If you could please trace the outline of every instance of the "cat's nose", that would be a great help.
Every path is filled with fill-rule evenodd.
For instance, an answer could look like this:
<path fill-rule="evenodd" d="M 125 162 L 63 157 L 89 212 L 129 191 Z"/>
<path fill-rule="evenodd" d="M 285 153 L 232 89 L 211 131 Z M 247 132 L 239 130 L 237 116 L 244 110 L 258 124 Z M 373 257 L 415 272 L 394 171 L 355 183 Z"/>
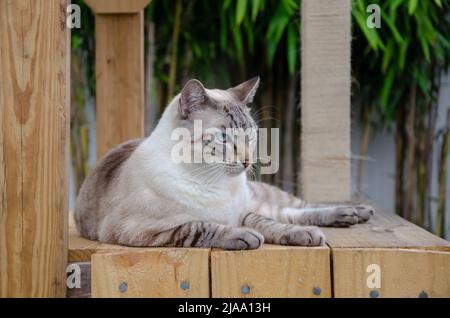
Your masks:
<path fill-rule="evenodd" d="M 243 164 L 245 168 L 249 167 L 251 163 L 250 163 L 249 159 L 245 159 L 243 162 Z"/>

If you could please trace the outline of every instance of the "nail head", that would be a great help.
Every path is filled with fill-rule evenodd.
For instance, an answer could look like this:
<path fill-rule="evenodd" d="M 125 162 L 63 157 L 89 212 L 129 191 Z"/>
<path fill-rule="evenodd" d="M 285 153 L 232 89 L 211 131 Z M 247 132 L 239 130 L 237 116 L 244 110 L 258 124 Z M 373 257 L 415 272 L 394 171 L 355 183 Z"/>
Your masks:
<path fill-rule="evenodd" d="M 189 288 L 189 282 L 187 281 L 182 281 L 180 285 L 181 289 L 184 290 L 188 290 Z"/>
<path fill-rule="evenodd" d="M 378 298 L 379 294 L 380 293 L 376 290 L 371 290 L 370 293 L 370 297 L 373 298 Z"/>
<path fill-rule="evenodd" d="M 128 287 L 126 282 L 121 282 L 119 286 L 119 291 L 122 293 L 126 292 Z"/>
<path fill-rule="evenodd" d="M 246 285 L 243 285 L 241 288 L 241 292 L 244 294 L 249 294 L 250 292 L 250 286 Z"/>
<path fill-rule="evenodd" d="M 313 294 L 316 295 L 320 295 L 321 293 L 321 288 L 319 287 L 314 287 L 313 290 Z"/>
<path fill-rule="evenodd" d="M 419 294 L 419 298 L 428 298 L 428 294 L 424 291 L 423 291 Z"/>

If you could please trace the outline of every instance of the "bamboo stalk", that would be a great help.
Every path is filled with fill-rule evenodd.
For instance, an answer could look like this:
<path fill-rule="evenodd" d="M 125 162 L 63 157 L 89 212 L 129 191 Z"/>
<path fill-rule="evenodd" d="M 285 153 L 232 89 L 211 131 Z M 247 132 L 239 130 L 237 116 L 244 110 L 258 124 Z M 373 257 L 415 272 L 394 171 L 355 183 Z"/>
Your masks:
<path fill-rule="evenodd" d="M 155 84 L 154 73 L 155 47 L 155 25 L 153 21 L 148 21 L 146 25 L 147 33 L 148 50 L 146 56 L 146 66 L 145 77 L 146 81 L 145 94 L 145 134 L 148 135 L 150 134 L 156 124 L 156 113 L 157 107 L 155 99 Z"/>
<path fill-rule="evenodd" d="M 425 147 L 426 137 L 424 125 L 424 119 L 423 115 L 421 116 L 417 116 L 417 130 L 418 134 L 416 142 L 416 156 L 416 192 L 417 190 L 416 199 L 416 223 L 422 227 L 424 226 L 425 215 L 426 187 L 426 160 L 427 156 Z"/>
<path fill-rule="evenodd" d="M 450 123 L 450 109 L 447 110 L 447 115 L 445 131 L 443 135 L 440 154 L 438 183 L 439 182 L 438 204 L 437 215 L 436 232 L 438 236 L 445 237 L 445 223 L 446 201 L 446 192 L 447 166 L 449 147 Z"/>
<path fill-rule="evenodd" d="M 415 136 L 414 127 L 416 112 L 416 84 L 411 88 L 410 95 L 410 100 L 406 128 L 406 137 L 407 141 L 406 156 L 405 193 L 404 204 L 404 211 L 405 215 L 408 220 L 412 220 L 414 205 L 413 206 L 414 188 L 414 180 L 415 150 Z"/>
<path fill-rule="evenodd" d="M 396 123 L 397 121 L 396 134 L 396 165 L 395 188 L 395 210 L 397 214 L 402 216 L 404 215 L 403 204 L 403 197 L 404 191 L 403 192 L 404 169 L 404 160 L 405 154 L 404 147 L 405 141 L 404 128 L 404 124 L 403 120 L 404 116 L 404 106 L 402 102 L 397 109 Z"/>

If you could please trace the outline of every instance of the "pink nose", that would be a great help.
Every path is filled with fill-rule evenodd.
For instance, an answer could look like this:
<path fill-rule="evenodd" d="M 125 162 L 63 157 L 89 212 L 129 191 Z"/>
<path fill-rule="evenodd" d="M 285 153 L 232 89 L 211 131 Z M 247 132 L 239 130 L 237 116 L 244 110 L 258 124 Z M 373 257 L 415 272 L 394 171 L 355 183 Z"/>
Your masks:
<path fill-rule="evenodd" d="M 244 167 L 246 168 L 250 166 L 251 164 L 249 160 L 247 159 L 246 158 L 243 162 Z"/>

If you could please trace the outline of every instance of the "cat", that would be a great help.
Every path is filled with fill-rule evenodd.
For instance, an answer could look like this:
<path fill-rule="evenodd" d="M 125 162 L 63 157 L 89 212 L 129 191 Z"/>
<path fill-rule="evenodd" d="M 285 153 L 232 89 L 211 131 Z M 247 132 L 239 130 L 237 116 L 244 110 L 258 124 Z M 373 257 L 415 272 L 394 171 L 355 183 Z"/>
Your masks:
<path fill-rule="evenodd" d="M 264 242 L 272 244 L 304 246 L 319 246 L 325 244 L 325 236 L 318 226 L 335 227 L 344 227 L 367 221 L 375 213 L 370 205 L 329 205 L 308 203 L 273 186 L 259 182 L 248 180 L 247 174 L 253 163 L 257 126 L 247 105 L 252 102 L 260 81 L 258 76 L 228 90 L 206 89 L 200 81 L 193 79 L 188 81 L 182 90 L 166 108 L 157 126 L 148 138 L 128 141 L 109 151 L 86 178 L 81 188 L 75 204 L 75 218 L 78 231 L 86 238 L 112 244 L 147 247 L 193 247 L 220 248 L 230 250 L 257 249 Z M 203 126 L 201 133 L 190 141 L 194 155 L 206 145 L 214 149 L 213 156 L 220 159 L 211 163 L 176 163 L 172 158 L 173 148 L 177 141 L 170 137 L 178 127 L 193 133 L 194 123 L 199 121 Z M 244 132 L 249 147 L 237 149 L 233 140 L 229 140 L 227 132 L 230 127 Z M 235 162 L 223 161 L 225 151 L 236 155 Z M 215 128 L 215 133 L 208 132 L 208 128 Z"/>

